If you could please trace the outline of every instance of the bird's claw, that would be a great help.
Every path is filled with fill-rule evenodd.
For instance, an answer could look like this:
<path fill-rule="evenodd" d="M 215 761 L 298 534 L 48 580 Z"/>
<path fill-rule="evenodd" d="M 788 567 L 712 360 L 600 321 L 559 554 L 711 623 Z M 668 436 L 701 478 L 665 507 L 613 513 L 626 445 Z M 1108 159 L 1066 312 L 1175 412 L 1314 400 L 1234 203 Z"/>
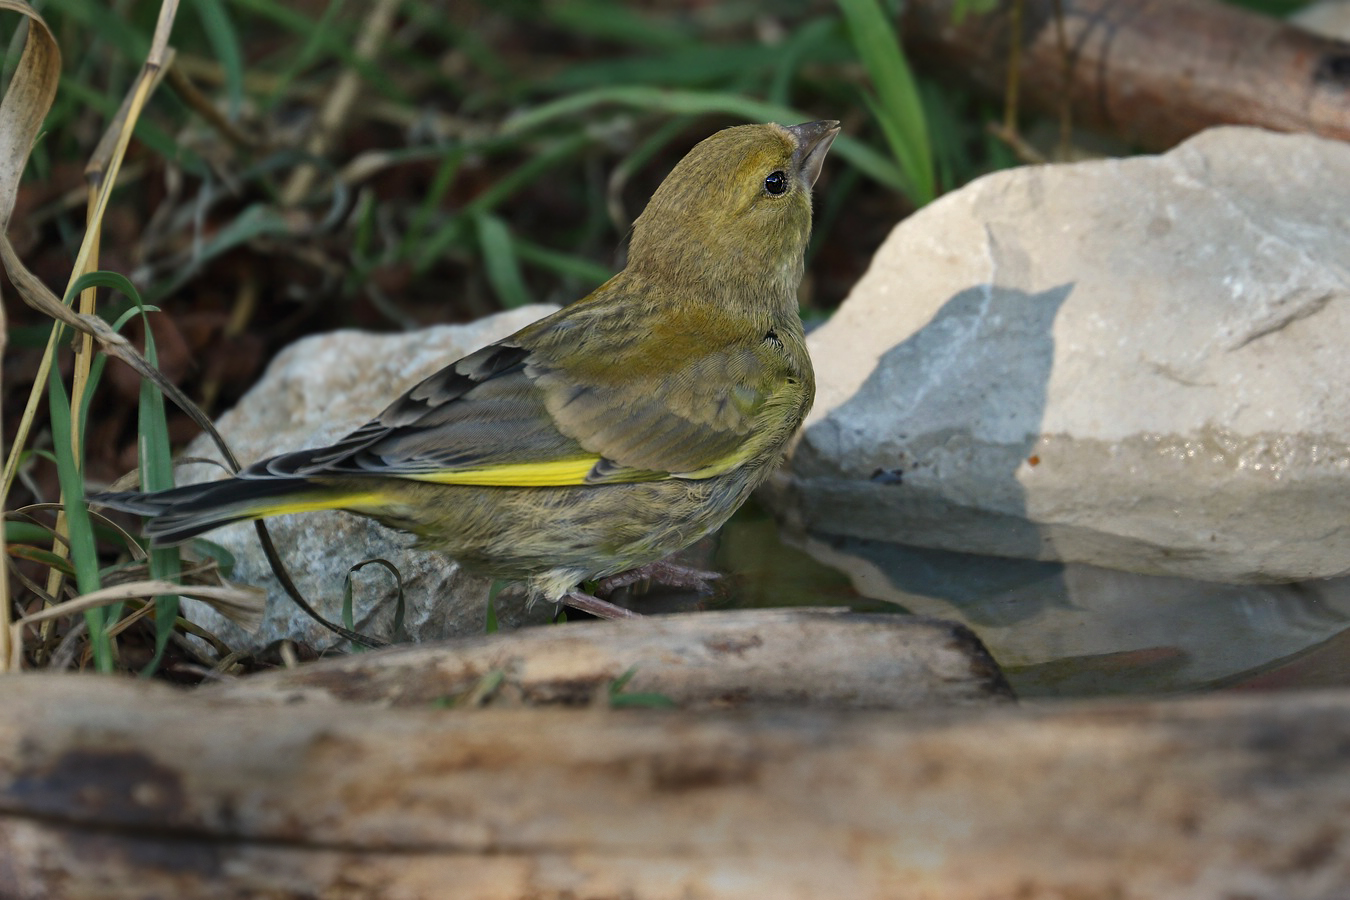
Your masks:
<path fill-rule="evenodd" d="M 558 602 L 564 605 L 604 619 L 641 618 L 641 614 L 578 590 L 574 590 L 564 595 Z"/>
<path fill-rule="evenodd" d="M 695 591 L 700 594 L 713 593 L 712 582 L 722 577 L 720 573 L 662 560 L 597 580 L 595 593 L 599 597 L 609 597 L 615 590 L 641 582 L 656 583 L 671 587 Z"/>

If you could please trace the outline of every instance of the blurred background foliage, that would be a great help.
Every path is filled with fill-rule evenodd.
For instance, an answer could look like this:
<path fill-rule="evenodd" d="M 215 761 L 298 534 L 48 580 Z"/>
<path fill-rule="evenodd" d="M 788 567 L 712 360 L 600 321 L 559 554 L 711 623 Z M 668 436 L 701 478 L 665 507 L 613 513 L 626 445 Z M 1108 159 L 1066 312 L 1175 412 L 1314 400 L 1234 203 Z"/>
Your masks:
<path fill-rule="evenodd" d="M 533 301 L 566 302 L 594 287 L 621 263 L 624 230 L 667 169 L 693 142 L 720 126 L 751 120 L 839 117 L 845 126 L 820 192 L 810 277 L 802 298 L 809 316 L 835 307 L 892 223 L 938 194 L 1019 160 L 985 128 L 999 110 L 947 84 L 908 73 L 893 29 L 899 3 L 868 0 L 753 2 L 430 2 L 426 0 L 185 0 L 174 29 L 178 73 L 230 127 L 214 127 L 169 83 L 160 88 L 140 125 L 124 187 L 105 227 L 104 264 L 129 276 L 148 302 L 163 304 L 179 340 L 195 351 L 183 360 L 168 346 L 163 365 L 197 369 L 208 406 L 227 402 L 277 345 L 307 331 L 347 325 L 400 328 L 464 319 Z M 80 227 L 80 170 L 148 49 L 159 4 L 150 0 L 51 0 L 39 5 L 65 51 L 65 77 L 44 138 L 35 151 L 17 224 L 27 229 L 28 246 L 58 269 Z M 1280 15 L 1303 4 L 1289 0 L 1241 0 Z M 991 0 L 961 0 L 956 15 L 980 15 Z M 34 336 L 18 330 L 14 343 L 32 345 Z"/>
<path fill-rule="evenodd" d="M 1017 159 L 983 127 L 996 112 L 961 92 L 909 75 L 894 33 L 895 8 L 873 0 L 632 4 L 591 0 L 563 3 L 446 3 L 370 0 L 185 0 L 174 29 L 175 64 L 141 121 L 102 235 L 102 267 L 123 273 L 164 314 L 153 316 L 161 367 L 213 413 L 232 403 L 279 347 L 306 333 L 346 326 L 391 329 L 472 318 L 529 302 L 565 303 L 584 294 L 622 265 L 625 230 L 665 172 L 693 143 L 717 128 L 745 121 L 839 118 L 845 126 L 819 190 L 810 274 L 801 296 L 807 318 L 823 316 L 840 301 L 892 224 L 937 194 Z M 39 277 L 61 284 L 84 224 L 83 166 L 147 52 L 160 4 L 141 0 L 49 0 L 41 9 L 65 51 L 63 81 L 14 217 L 16 244 Z M 109 480 L 134 465 L 135 435 L 130 415 L 91 421 L 89 476 Z M 49 325 L 13 312 L 9 385 L 22 382 L 26 351 L 39 353 Z M 131 407 L 139 393 L 134 377 L 112 366 L 110 404 Z M 194 429 L 171 411 L 170 436 L 180 445 Z M 103 312 L 110 320 L 124 313 L 127 301 L 112 297 Z"/>
<path fill-rule="evenodd" d="M 566 303 L 583 295 L 622 266 L 626 231 L 652 190 L 692 144 L 718 128 L 747 121 L 840 119 L 844 126 L 817 190 L 817 221 L 800 300 L 808 323 L 824 318 L 844 297 L 895 223 L 924 203 L 986 172 L 1020 163 L 1017 154 L 989 128 L 1002 116 L 1002 105 L 908 67 L 895 30 L 900 4 L 883 0 L 723 0 L 433 2 L 429 0 L 183 0 L 172 34 L 176 58 L 142 118 L 102 228 L 100 267 L 127 276 L 130 291 L 164 311 L 149 316 L 159 367 L 212 415 L 227 408 L 250 386 L 276 351 L 304 334 L 339 328 L 404 329 L 469 319 L 532 302 Z M 63 80 L 20 192 L 10 236 L 32 270 L 49 285 L 64 285 L 85 226 L 85 165 L 145 58 L 160 10 L 159 0 L 47 0 L 37 5 L 63 49 Z M 136 467 L 147 399 L 136 375 L 115 362 L 89 407 L 82 476 L 95 490 Z M 9 347 L 4 360 L 5 434 L 11 436 L 44 350 L 52 323 L 9 301 Z M 58 498 L 58 467 L 42 451 L 28 455 L 5 507 Z M 110 294 L 99 313 L 143 340 L 144 327 L 124 292 Z M 181 448 L 197 428 L 171 407 L 156 426 L 159 442 Z M 18 16 L 0 16 L 7 83 L 22 47 Z M 1305 4 L 1289 0 L 1243 0 L 1238 4 L 1282 16 Z M 985 14 L 992 0 L 957 0 L 953 17 Z M 33 432 L 37 452 L 56 440 L 50 424 Z"/>

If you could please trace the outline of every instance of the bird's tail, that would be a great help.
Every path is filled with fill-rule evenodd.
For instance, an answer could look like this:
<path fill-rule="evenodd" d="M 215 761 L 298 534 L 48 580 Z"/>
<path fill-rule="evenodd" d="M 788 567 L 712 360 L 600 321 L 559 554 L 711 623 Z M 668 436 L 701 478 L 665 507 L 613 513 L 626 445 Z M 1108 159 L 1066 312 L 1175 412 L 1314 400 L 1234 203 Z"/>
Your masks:
<path fill-rule="evenodd" d="M 91 503 L 149 517 L 144 530 L 154 546 L 169 546 L 182 543 L 222 525 L 288 513 L 354 507 L 370 501 L 370 495 L 323 484 L 304 477 L 237 477 L 150 493 L 129 492 L 96 494 L 89 497 Z"/>

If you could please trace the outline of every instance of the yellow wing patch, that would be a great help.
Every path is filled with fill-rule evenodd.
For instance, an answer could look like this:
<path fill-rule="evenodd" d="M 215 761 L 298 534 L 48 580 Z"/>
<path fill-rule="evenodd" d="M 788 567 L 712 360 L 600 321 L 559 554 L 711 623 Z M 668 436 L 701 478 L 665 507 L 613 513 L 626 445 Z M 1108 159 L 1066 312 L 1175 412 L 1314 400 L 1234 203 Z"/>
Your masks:
<path fill-rule="evenodd" d="M 287 514 L 351 508 L 367 508 L 376 509 L 389 500 L 385 494 L 374 492 L 364 492 L 323 497 L 319 499 L 282 500 L 278 502 L 251 507 L 248 511 L 249 518 L 261 518 Z"/>
<path fill-rule="evenodd" d="M 523 487 L 573 486 L 587 483 L 586 478 L 601 457 L 597 455 L 578 458 L 544 462 L 516 463 L 471 469 L 451 470 L 421 474 L 400 474 L 402 478 L 439 484 L 456 485 Z"/>

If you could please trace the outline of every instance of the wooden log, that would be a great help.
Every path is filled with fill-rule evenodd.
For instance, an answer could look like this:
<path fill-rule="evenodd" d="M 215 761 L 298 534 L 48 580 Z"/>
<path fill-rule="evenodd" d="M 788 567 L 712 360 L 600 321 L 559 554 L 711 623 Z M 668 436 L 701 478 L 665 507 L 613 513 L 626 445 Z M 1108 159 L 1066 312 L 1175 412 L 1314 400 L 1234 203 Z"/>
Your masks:
<path fill-rule="evenodd" d="M 909 713 L 774 710 L 749 713 L 587 709 L 417 710 L 244 703 L 182 693 L 158 684 L 85 676 L 22 675 L 6 679 L 0 702 L 0 894 L 8 898 L 158 897 L 639 898 L 1066 898 L 1334 898 L 1350 883 L 1350 693 L 1294 694 Z"/>
<path fill-rule="evenodd" d="M 1068 90 L 1074 123 L 1118 136 L 1149 149 L 1163 150 L 1206 128 L 1224 124 L 1243 124 L 1350 140 L 1350 45 L 1214 0 L 1061 0 L 1069 64 Z M 1012 0 L 1001 0 L 994 13 L 967 16 L 957 25 L 953 17 L 954 0 L 915 0 L 906 4 L 901 29 L 906 48 L 919 66 L 975 85 L 996 96 L 1003 96 L 1013 33 Z M 1064 65 L 1054 14 L 1055 0 L 1024 0 L 1019 81 L 1021 106 L 1056 115 L 1065 90 Z"/>
<path fill-rule="evenodd" d="M 685 709 L 786 705 L 797 707 L 900 709 L 1009 701 L 1014 695 L 997 666 L 974 633 L 960 623 L 909 616 L 853 613 L 842 609 L 762 609 L 651 617 L 631 621 L 578 623 L 359 654 L 225 683 L 203 691 L 221 698 L 269 700 L 276 702 L 376 703 L 387 706 L 414 707 L 449 701 L 498 706 L 607 703 L 614 682 L 629 673 L 625 693 L 658 694 Z"/>

